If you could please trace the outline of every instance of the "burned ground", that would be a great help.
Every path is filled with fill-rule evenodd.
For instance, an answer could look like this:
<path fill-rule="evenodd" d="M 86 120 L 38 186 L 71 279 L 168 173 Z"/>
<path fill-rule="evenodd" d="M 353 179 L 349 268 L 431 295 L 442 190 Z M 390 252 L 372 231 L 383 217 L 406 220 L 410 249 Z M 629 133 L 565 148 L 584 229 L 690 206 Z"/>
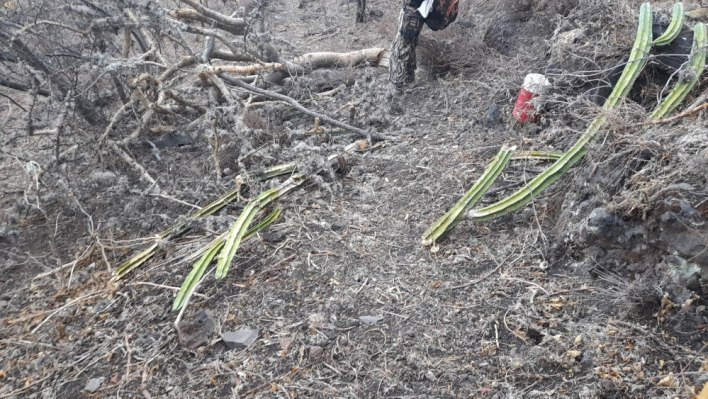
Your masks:
<path fill-rule="evenodd" d="M 612 115 L 610 124 L 585 161 L 530 206 L 494 222 L 461 224 L 432 250 L 419 244 L 422 233 L 468 189 L 503 143 L 526 149 L 568 149 L 597 111 L 589 94 L 630 51 L 639 2 L 617 6 L 603 1 L 464 2 L 456 24 L 441 33 L 424 32 L 417 83 L 399 98 L 390 97 L 384 68 L 347 68 L 292 78 L 287 93 L 322 113 L 395 137 L 346 156 L 344 173 L 331 170 L 325 158 L 353 140 L 350 136 L 302 137 L 314 125 L 312 119 L 275 102 L 242 116 L 214 107 L 219 123 L 209 126 L 190 125 L 164 135 L 143 134 L 129 146 L 130 155 L 160 182 L 159 194 L 95 138 L 62 167 L 47 172 L 52 186 L 36 196 L 32 165 L 51 163 L 52 141 L 41 137 L 13 138 L 0 163 L 2 181 L 0 309 L 0 397 L 262 397 L 691 398 L 706 382 L 706 284 L 690 268 L 706 267 L 708 136 L 703 113 L 655 127 L 642 124 L 661 86 L 649 69 L 632 99 Z M 280 201 L 284 217 L 240 250 L 228 278 L 217 281 L 208 276 L 186 310 L 181 337 L 175 332 L 172 300 L 191 267 L 185 259 L 231 225 L 246 201 L 238 201 L 217 215 L 195 221 L 187 235 L 164 243 L 158 256 L 117 283 L 109 281 L 114 267 L 149 244 L 156 233 L 235 186 L 236 178 L 282 162 L 294 162 L 311 174 L 307 184 Z M 394 32 L 399 2 L 368 1 L 369 19 L 355 24 L 355 2 L 278 0 L 266 3 L 266 20 L 276 46 L 286 58 L 308 51 L 338 51 L 387 46 Z M 548 71 L 556 86 L 545 118 L 539 126 L 517 126 L 509 114 L 525 74 Z M 535 175 L 544 165 L 524 160 L 510 165 L 485 202 L 507 192 L 501 189 Z M 229 349 L 218 334 L 241 329 L 258 330 L 258 339 L 245 349 Z M 270 184 L 248 179 L 242 197 L 251 198 Z M 21 129 L 22 118 L 5 114 L 5 126 Z M 61 273 L 46 272 L 78 259 Z M 95 393 L 85 391 L 91 381 L 98 387 Z M 75 129 L 103 130 L 75 123 Z M 30 160 L 13 154 L 37 154 Z M 656 4 L 663 13 L 671 4 Z M 165 120 L 179 127 L 183 120 Z"/>

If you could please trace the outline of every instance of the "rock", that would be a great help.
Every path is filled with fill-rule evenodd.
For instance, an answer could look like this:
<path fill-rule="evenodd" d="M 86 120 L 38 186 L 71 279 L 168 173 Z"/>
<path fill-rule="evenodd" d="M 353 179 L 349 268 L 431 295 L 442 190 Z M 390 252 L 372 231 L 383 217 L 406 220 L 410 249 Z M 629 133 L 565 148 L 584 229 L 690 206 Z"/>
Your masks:
<path fill-rule="evenodd" d="M 360 315 L 359 320 L 365 324 L 369 325 L 373 325 L 377 323 L 385 318 L 381 315 L 376 316 L 364 315 L 366 316 L 361 316 Z"/>
<path fill-rule="evenodd" d="M 241 329 L 235 331 L 227 332 L 222 335 L 222 339 L 228 349 L 244 349 L 248 347 L 254 343 L 259 336 L 259 330 L 255 329 Z"/>
<path fill-rule="evenodd" d="M 6 308 L 8 306 L 9 302 L 5 300 L 0 300 L 0 310 L 2 310 Z"/>
<path fill-rule="evenodd" d="M 89 380 L 83 390 L 91 393 L 97 392 L 100 387 L 104 381 L 106 377 L 99 377 L 97 378 L 93 378 Z"/>
<path fill-rule="evenodd" d="M 183 320 L 179 323 L 177 330 L 180 343 L 185 346 L 191 349 L 195 349 L 199 347 L 207 344 L 211 341 L 212 337 L 216 330 L 216 322 L 208 311 L 202 310 L 195 314 L 193 319 Z"/>
<path fill-rule="evenodd" d="M 375 9 L 371 9 L 369 12 L 369 15 L 372 20 L 376 20 L 382 18 L 384 14 L 384 12 L 380 10 Z"/>
<path fill-rule="evenodd" d="M 309 349 L 309 357 L 316 360 L 321 358 L 324 352 L 323 348 L 319 346 L 311 346 Z"/>
<path fill-rule="evenodd" d="M 487 114 L 486 112 L 485 119 L 485 124 L 490 125 L 498 123 L 500 121 L 501 111 L 499 106 L 495 103 L 491 103 L 488 107 Z"/>
<path fill-rule="evenodd" d="M 624 222 L 618 217 L 605 208 L 600 207 L 593 210 L 587 218 L 587 230 L 590 235 L 593 236 L 610 240 L 616 239 L 624 229 Z"/>

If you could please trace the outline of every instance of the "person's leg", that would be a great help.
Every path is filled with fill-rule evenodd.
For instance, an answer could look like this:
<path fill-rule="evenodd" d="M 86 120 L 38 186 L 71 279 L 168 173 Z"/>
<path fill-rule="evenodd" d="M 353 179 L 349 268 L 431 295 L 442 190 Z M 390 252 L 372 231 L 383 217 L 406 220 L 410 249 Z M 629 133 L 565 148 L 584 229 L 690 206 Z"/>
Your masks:
<path fill-rule="evenodd" d="M 419 7 L 420 0 L 405 0 L 404 6 L 399 19 L 399 28 L 395 39 L 392 45 L 389 66 L 389 80 L 392 85 L 399 89 L 409 83 L 413 82 L 415 78 L 416 62 L 416 55 L 415 50 L 417 43 L 419 34 L 423 26 L 423 19 L 417 10 L 416 3 Z"/>

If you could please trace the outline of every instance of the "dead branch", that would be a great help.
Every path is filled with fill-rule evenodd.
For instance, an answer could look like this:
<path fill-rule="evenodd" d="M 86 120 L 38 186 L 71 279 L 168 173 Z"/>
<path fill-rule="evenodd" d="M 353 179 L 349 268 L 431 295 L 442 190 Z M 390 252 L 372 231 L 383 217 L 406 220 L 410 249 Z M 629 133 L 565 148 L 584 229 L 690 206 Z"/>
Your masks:
<path fill-rule="evenodd" d="M 209 25 L 213 24 L 217 28 L 230 33 L 240 36 L 246 34 L 246 25 L 244 20 L 243 25 L 237 25 L 229 24 L 214 20 L 209 18 L 195 10 L 191 9 L 177 9 L 169 12 L 169 15 L 175 19 L 187 21 L 195 21 L 205 23 Z"/>
<path fill-rule="evenodd" d="M 214 46 L 215 38 L 212 36 L 207 36 L 205 40 L 205 48 L 200 57 L 201 62 L 207 64 L 210 62 L 212 54 L 214 50 L 215 44 Z"/>
<path fill-rule="evenodd" d="M 219 50 L 213 50 L 211 57 L 213 59 L 221 59 L 226 61 L 243 62 L 257 62 L 258 60 L 257 58 L 249 54 L 236 54 L 223 51 Z"/>
<path fill-rule="evenodd" d="M 183 23 L 175 23 L 176 27 L 181 30 L 188 33 L 201 35 L 209 37 L 213 37 L 217 39 L 225 46 L 234 54 L 239 54 L 238 48 L 233 45 L 232 40 L 223 36 L 218 30 L 194 26 Z"/>
<path fill-rule="evenodd" d="M 28 92 L 32 90 L 31 86 L 23 83 L 11 81 L 6 79 L 0 78 L 0 86 L 6 87 L 15 90 Z M 37 89 L 36 94 L 46 97 L 50 96 L 50 92 L 46 90 L 42 89 Z"/>
<path fill-rule="evenodd" d="M 280 63 L 265 63 L 261 64 L 256 64 L 245 66 L 227 65 L 215 66 L 211 67 L 206 71 L 211 75 L 218 75 L 222 73 L 229 73 L 235 75 L 251 75 L 278 70 L 279 71 L 283 70 L 284 65 Z"/>
<path fill-rule="evenodd" d="M 155 187 L 157 184 L 156 180 L 152 178 L 145 168 L 136 161 L 115 142 L 110 140 L 108 143 L 110 148 L 122 159 L 129 165 L 137 171 L 138 171 L 141 177 Z"/>
<path fill-rule="evenodd" d="M 131 45 L 132 43 L 132 29 L 128 27 L 124 27 L 124 34 L 122 50 L 122 57 L 126 59 L 129 58 Z"/>
<path fill-rule="evenodd" d="M 316 69 L 351 67 L 367 64 L 378 67 L 385 50 L 384 48 L 370 48 L 345 53 L 327 52 L 317 52 L 311 53 L 295 58 L 292 62 L 282 63 L 261 63 L 244 66 L 224 65 L 210 67 L 207 71 L 211 74 L 218 75 L 224 73 L 228 73 L 236 75 L 252 75 L 269 71 L 274 71 L 285 72 L 290 75 L 304 74 Z"/>
<path fill-rule="evenodd" d="M 380 66 L 382 57 L 387 49 L 383 48 L 369 48 L 345 53 L 327 52 L 317 52 L 306 54 L 293 60 L 294 63 L 309 69 L 313 69 L 356 66 L 367 63 L 373 66 Z"/>
<path fill-rule="evenodd" d="M 233 97 L 229 91 L 221 78 L 217 75 L 209 75 L 210 80 L 215 87 L 220 91 L 223 97 L 229 105 L 233 105 L 234 101 Z"/>
<path fill-rule="evenodd" d="M 684 118 L 689 117 L 698 113 L 708 108 L 708 102 L 705 102 L 701 104 L 695 104 L 690 107 L 684 111 L 678 114 L 671 117 L 659 120 L 632 124 L 628 125 L 625 128 L 617 130 L 622 130 L 639 127 L 651 125 L 662 125 L 672 123 Z"/>
<path fill-rule="evenodd" d="M 247 22 L 242 18 L 233 18 L 212 10 L 193 0 L 184 0 L 182 1 L 195 9 L 197 13 L 203 16 L 215 21 L 220 29 L 226 30 L 234 34 L 239 35 L 244 34 L 247 28 Z"/>
<path fill-rule="evenodd" d="M 131 10 L 126 8 L 124 11 L 124 13 L 138 28 L 142 35 L 143 39 L 148 47 L 148 51 L 152 50 L 155 56 L 166 68 L 169 64 L 164 57 L 161 52 L 157 51 L 157 47 L 150 37 L 148 32 L 144 29 L 140 23 L 137 18 Z"/>
<path fill-rule="evenodd" d="M 224 74 L 219 76 L 225 81 L 232 85 L 245 89 L 254 93 L 279 100 L 287 103 L 298 110 L 308 115 L 318 118 L 327 123 L 354 133 L 363 138 L 379 141 L 390 140 L 390 137 L 373 132 L 364 130 L 336 120 L 326 115 L 315 112 L 303 106 L 293 98 L 253 86 L 238 79 Z"/>

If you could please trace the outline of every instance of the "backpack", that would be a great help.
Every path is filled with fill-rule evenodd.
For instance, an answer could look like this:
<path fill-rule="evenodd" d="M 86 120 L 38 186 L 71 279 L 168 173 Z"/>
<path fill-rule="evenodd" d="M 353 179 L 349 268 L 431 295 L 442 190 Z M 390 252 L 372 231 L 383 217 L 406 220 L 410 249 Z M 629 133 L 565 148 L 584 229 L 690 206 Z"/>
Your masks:
<path fill-rule="evenodd" d="M 458 6 L 459 0 L 435 0 L 431 10 L 427 17 L 424 19 L 425 23 L 431 30 L 436 31 L 441 30 L 445 28 L 456 19 L 458 12 Z"/>

